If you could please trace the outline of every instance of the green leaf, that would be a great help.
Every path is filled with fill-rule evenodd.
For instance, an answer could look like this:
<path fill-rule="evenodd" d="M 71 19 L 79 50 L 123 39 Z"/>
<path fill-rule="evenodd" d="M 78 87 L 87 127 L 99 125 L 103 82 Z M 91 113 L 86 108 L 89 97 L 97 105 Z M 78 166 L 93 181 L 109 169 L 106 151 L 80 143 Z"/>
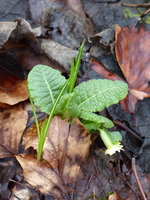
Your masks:
<path fill-rule="evenodd" d="M 80 120 L 89 131 L 94 131 L 95 129 L 95 131 L 99 130 L 99 123 L 87 121 L 82 119 L 80 119 Z"/>
<path fill-rule="evenodd" d="M 72 96 L 74 94 L 71 93 L 67 94 L 69 93 L 65 94 L 61 97 L 59 102 L 58 103 L 56 107 L 54 115 L 55 114 L 63 114 L 63 116 L 65 112 L 66 114 L 67 110 L 67 105 L 68 101 Z"/>
<path fill-rule="evenodd" d="M 72 93 L 73 90 L 75 85 L 79 69 L 81 62 L 83 51 L 84 46 L 85 42 L 86 41 L 83 41 L 79 49 L 78 54 L 76 60 L 73 59 L 75 58 L 72 59 L 71 68 L 70 75 L 68 80 L 69 86 L 69 93 Z"/>
<path fill-rule="evenodd" d="M 83 110 L 87 111 L 94 112 L 100 111 L 109 106 L 117 103 L 121 100 L 127 95 L 128 91 L 128 85 L 122 81 L 113 81 L 105 79 L 98 79 L 94 80 L 91 80 L 87 82 L 82 83 L 79 85 L 74 89 L 72 98 L 69 100 L 68 105 L 68 110 L 71 115 L 76 116 L 80 116 Z"/>
<path fill-rule="evenodd" d="M 119 131 L 115 131 L 111 132 L 109 130 L 109 134 L 113 144 L 115 144 L 121 141 L 122 141 L 122 137 Z"/>
<path fill-rule="evenodd" d="M 103 127 L 108 128 L 112 128 L 114 125 L 112 121 L 104 117 L 91 112 L 85 111 L 83 111 L 81 112 L 79 117 L 85 120 L 87 120 L 91 122 L 94 122 L 96 126 L 95 126 L 94 130 L 98 130 L 99 130 L 100 126 L 101 128 Z M 97 126 L 96 124 L 98 124 L 99 124 L 99 125 L 98 129 L 96 129 Z"/>
<path fill-rule="evenodd" d="M 35 105 L 39 107 L 41 111 L 46 113 L 49 114 L 50 114 L 52 108 L 60 92 L 66 81 L 65 77 L 61 75 L 59 71 L 47 66 L 43 65 L 36 65 L 30 72 L 28 76 L 28 87 L 30 91 L 31 98 L 33 99 Z"/>

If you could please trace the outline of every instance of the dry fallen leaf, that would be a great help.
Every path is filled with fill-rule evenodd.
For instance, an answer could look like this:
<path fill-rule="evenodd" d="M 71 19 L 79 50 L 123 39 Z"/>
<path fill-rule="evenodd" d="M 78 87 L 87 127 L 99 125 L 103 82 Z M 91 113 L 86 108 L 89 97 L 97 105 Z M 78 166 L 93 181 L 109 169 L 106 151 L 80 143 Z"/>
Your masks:
<path fill-rule="evenodd" d="M 80 163 L 76 161 L 80 161 L 81 163 L 85 161 L 89 153 L 89 148 L 91 144 L 91 140 L 90 139 L 91 135 L 90 134 L 84 126 L 80 123 L 78 119 L 74 119 L 71 125 L 66 121 L 68 120 L 62 120 L 59 116 L 55 116 L 52 121 L 51 124 L 45 143 L 43 154 L 43 158 L 49 163 L 52 168 L 56 168 L 60 170 L 63 175 L 64 181 L 68 183 L 73 181 L 76 180 L 77 176 L 79 176 L 79 171 L 81 175 L 82 174 L 80 171 Z M 38 143 L 35 129 L 34 128 L 26 134 L 23 139 L 23 143 L 25 146 L 25 148 L 29 148 L 31 146 L 35 149 L 37 149 L 37 145 Z"/>
<path fill-rule="evenodd" d="M 121 78 L 116 74 L 113 73 L 106 69 L 104 65 L 93 59 L 91 60 L 90 61 L 90 66 L 94 71 L 102 76 L 107 79 L 114 80 L 114 81 L 117 80 L 122 80 L 122 78 Z"/>
<path fill-rule="evenodd" d="M 139 30 L 135 29 L 134 27 L 130 28 L 127 27 L 121 28 L 117 25 L 115 28 L 116 34 L 115 51 L 116 49 L 116 57 L 124 76 L 129 86 L 129 93 L 127 97 L 122 101 L 121 102 L 122 107 L 127 111 L 133 113 L 134 113 L 135 107 L 136 104 L 138 100 L 142 100 L 147 97 L 150 97 L 150 89 L 149 85 L 150 77 L 150 53 L 149 49 L 150 39 L 150 33 L 143 28 Z M 100 64 L 96 62 L 91 61 L 91 68 L 98 73 L 106 78 L 113 80 L 121 80 L 121 78 L 117 75 L 110 72 L 103 66 Z"/>
<path fill-rule="evenodd" d="M 77 181 L 79 179 L 83 178 L 83 172 L 81 168 L 81 164 L 85 161 L 89 154 L 89 150 L 91 143 L 90 134 L 84 126 L 80 123 L 78 119 L 74 119 L 71 125 L 66 120 L 62 120 L 59 116 L 55 116 L 51 122 L 50 128 L 47 136 L 44 148 L 43 155 L 43 159 L 46 161 L 47 165 L 38 161 L 34 158 L 27 156 L 16 156 L 21 165 L 23 169 L 23 174 L 25 178 L 28 182 L 39 190 L 43 193 L 49 194 L 61 199 L 64 194 L 67 195 L 67 192 L 65 192 L 64 186 Z M 35 128 L 31 128 L 26 134 L 23 139 L 23 143 L 25 146 L 25 148 L 32 147 L 37 150 L 37 138 Z M 53 189 L 57 187 L 58 189 Z"/>
<path fill-rule="evenodd" d="M 58 2 L 63 5 L 65 5 L 65 7 L 71 8 L 73 10 L 77 13 L 82 17 L 86 17 L 84 9 L 82 4 L 80 0 L 61 0 L 63 1 L 57 0 L 53 0 L 54 2 Z"/>
<path fill-rule="evenodd" d="M 18 153 L 18 149 L 21 139 L 24 129 L 25 129 L 28 118 L 28 116 L 27 112 L 23 109 L 22 105 L 17 105 L 13 107 L 14 108 L 4 110 L 3 112 L 0 112 L 0 152 L 0 158 L 8 157 Z"/>
<path fill-rule="evenodd" d="M 43 50 L 50 60 L 54 60 L 57 64 L 58 63 L 57 65 L 63 66 L 63 67 L 67 72 L 69 69 L 70 65 L 70 61 L 72 58 L 73 57 L 77 57 L 78 50 L 77 52 L 77 50 L 73 50 L 65 46 L 55 42 L 52 40 L 42 39 L 41 45 L 41 49 Z"/>
<path fill-rule="evenodd" d="M 63 192 L 65 192 L 61 179 L 58 173 L 54 170 L 48 167 L 41 162 L 30 156 L 24 156 L 19 155 L 15 157 L 17 158 L 23 169 L 23 174 L 26 181 L 33 186 L 37 188 L 40 192 L 53 195 L 55 197 L 58 199 L 61 199 L 62 193 Z M 58 188 L 55 188 L 56 187 Z"/>
<path fill-rule="evenodd" d="M 128 110 L 133 113 L 135 108 L 135 104 L 136 104 L 138 100 L 142 100 L 146 97 L 150 97 L 150 89 L 149 85 L 150 77 L 150 52 L 149 48 L 150 40 L 150 33 L 143 28 L 143 27 L 139 30 L 138 30 L 133 27 L 131 28 L 125 27 L 121 29 L 117 24 L 115 28 L 116 35 L 116 39 L 115 48 L 117 60 L 123 73 L 125 78 L 128 83 L 130 92 L 128 96 Z"/>
<path fill-rule="evenodd" d="M 108 198 L 108 200 L 124 200 L 120 198 L 117 194 L 118 193 L 115 193 L 111 194 Z"/>
<path fill-rule="evenodd" d="M 14 29 L 16 28 L 17 24 L 16 22 L 0 22 L 0 50 L 2 48 L 3 44 L 7 41 L 11 34 Z"/>
<path fill-rule="evenodd" d="M 94 34 L 96 30 L 95 31 L 95 27 L 93 23 L 90 19 L 86 14 L 82 3 L 81 0 L 51 0 L 59 4 L 66 9 L 71 9 L 77 13 L 82 19 L 83 20 L 85 20 L 86 24 L 86 25 L 91 33 L 92 34 Z"/>
<path fill-rule="evenodd" d="M 14 105 L 18 103 L 19 102 L 26 100 L 28 97 L 27 89 L 26 84 L 26 80 L 20 80 L 18 79 L 14 76 L 9 73 L 2 70 L 0 70 L 0 103 L 2 103 L 10 105 Z"/>

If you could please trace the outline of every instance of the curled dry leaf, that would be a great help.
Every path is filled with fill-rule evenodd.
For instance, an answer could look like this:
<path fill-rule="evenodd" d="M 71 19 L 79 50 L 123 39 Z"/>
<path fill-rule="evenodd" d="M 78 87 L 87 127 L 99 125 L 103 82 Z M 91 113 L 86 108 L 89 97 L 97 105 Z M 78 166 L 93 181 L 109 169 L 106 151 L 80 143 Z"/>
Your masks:
<path fill-rule="evenodd" d="M 12 105 L 18 104 L 16 103 L 26 100 L 28 97 L 27 89 L 26 84 L 26 80 L 20 80 L 18 79 L 14 76 L 9 73 L 6 72 L 2 70 L 0 70 L 0 103 Z"/>
<path fill-rule="evenodd" d="M 66 120 L 62 120 L 59 116 L 55 116 L 51 122 L 50 128 L 47 136 L 44 148 L 43 154 L 43 158 L 48 162 L 49 168 L 45 168 L 51 173 L 55 173 L 53 171 L 57 172 L 57 176 L 61 178 L 61 184 L 66 185 L 70 183 L 75 182 L 83 177 L 83 172 L 81 168 L 81 163 L 84 163 L 89 154 L 89 150 L 91 143 L 90 134 L 85 127 L 81 124 L 77 118 L 74 119 L 71 125 Z M 23 143 L 25 146 L 27 148 L 31 146 L 35 149 L 37 149 L 37 138 L 35 128 L 31 128 L 26 134 L 23 139 Z M 38 178 L 38 171 L 37 173 L 37 180 L 35 185 L 35 178 L 30 179 L 30 184 L 35 186 L 42 192 L 49 194 L 53 194 L 53 187 L 49 188 L 42 184 L 44 174 Z M 26 165 L 22 162 L 26 162 L 26 158 L 21 158 L 21 163 L 17 156 L 17 158 L 24 170 Z M 28 180 L 31 174 L 25 172 L 24 177 Z M 52 184 L 53 181 L 49 177 L 49 184 Z M 37 165 L 37 160 L 33 161 L 33 165 Z M 39 188 L 38 184 L 42 185 Z M 41 172 L 43 171 L 45 170 L 41 170 Z"/>
<path fill-rule="evenodd" d="M 138 100 L 141 100 L 147 97 L 150 97 L 150 89 L 149 85 L 150 77 L 150 53 L 149 49 L 150 39 L 150 33 L 143 28 L 139 30 L 135 29 L 134 27 L 130 28 L 126 27 L 122 28 L 120 28 L 117 24 L 115 28 L 116 35 L 116 39 L 115 46 L 116 56 L 117 60 L 125 78 L 128 83 L 129 87 L 129 93 L 127 97 L 122 101 L 121 102 L 122 107 L 127 111 L 134 113 L 135 106 Z M 95 71 L 106 78 L 113 80 L 120 80 L 117 75 L 111 73 L 107 70 L 100 64 L 91 62 L 91 66 L 93 69 Z"/>
<path fill-rule="evenodd" d="M 28 118 L 27 112 L 23 109 L 22 105 L 18 105 L 14 107 L 13 108 L 4 110 L 3 112 L 0 112 L 0 139 L 1 137 L 0 144 L 0 158 L 8 157 L 10 156 L 18 153 L 18 149 L 23 132 L 26 126 L 26 125 Z"/>

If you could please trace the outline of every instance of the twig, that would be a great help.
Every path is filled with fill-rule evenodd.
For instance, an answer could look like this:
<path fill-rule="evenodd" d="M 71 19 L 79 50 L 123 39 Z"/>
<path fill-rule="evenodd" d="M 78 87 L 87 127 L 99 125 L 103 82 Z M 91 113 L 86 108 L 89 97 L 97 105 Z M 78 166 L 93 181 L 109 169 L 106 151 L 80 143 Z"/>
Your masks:
<path fill-rule="evenodd" d="M 136 179 L 138 187 L 139 187 L 141 194 L 143 198 L 143 200 L 147 200 L 147 199 L 144 192 L 139 179 L 136 168 L 135 158 L 132 158 L 132 170 Z"/>
<path fill-rule="evenodd" d="M 140 16 L 140 18 L 142 18 L 148 14 L 149 12 L 150 14 L 150 8 L 147 9 L 147 10 L 143 12 Z"/>
<path fill-rule="evenodd" d="M 121 5 L 125 7 L 139 8 L 150 8 L 150 3 L 140 4 L 134 4 L 122 3 Z"/>
<path fill-rule="evenodd" d="M 128 132 L 130 133 L 135 137 L 142 142 L 143 142 L 143 139 L 135 132 L 125 125 L 119 121 L 113 121 L 114 124 L 119 126 L 124 129 Z"/>

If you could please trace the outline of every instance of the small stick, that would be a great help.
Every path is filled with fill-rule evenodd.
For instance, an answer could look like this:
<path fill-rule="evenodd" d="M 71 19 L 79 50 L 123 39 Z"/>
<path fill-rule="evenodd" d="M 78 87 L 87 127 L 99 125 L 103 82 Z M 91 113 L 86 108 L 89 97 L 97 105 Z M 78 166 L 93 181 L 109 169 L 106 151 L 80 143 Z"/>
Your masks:
<path fill-rule="evenodd" d="M 134 4 L 122 3 L 121 5 L 125 7 L 139 8 L 141 7 L 142 8 L 150 8 L 150 3 L 140 4 Z"/>
<path fill-rule="evenodd" d="M 135 158 L 132 158 L 132 170 L 136 179 L 138 187 L 139 187 L 141 194 L 143 198 L 143 200 L 147 200 L 147 199 L 144 192 L 139 179 L 136 168 Z"/>
<path fill-rule="evenodd" d="M 135 137 L 142 142 L 143 142 L 143 139 L 135 132 L 125 125 L 119 121 L 113 121 L 114 124 L 119 126 L 124 129 L 128 132 L 130 133 Z"/>
<path fill-rule="evenodd" d="M 142 13 L 140 17 L 142 18 L 148 14 L 149 12 L 150 14 L 150 8 L 149 8 L 143 13 Z"/>

